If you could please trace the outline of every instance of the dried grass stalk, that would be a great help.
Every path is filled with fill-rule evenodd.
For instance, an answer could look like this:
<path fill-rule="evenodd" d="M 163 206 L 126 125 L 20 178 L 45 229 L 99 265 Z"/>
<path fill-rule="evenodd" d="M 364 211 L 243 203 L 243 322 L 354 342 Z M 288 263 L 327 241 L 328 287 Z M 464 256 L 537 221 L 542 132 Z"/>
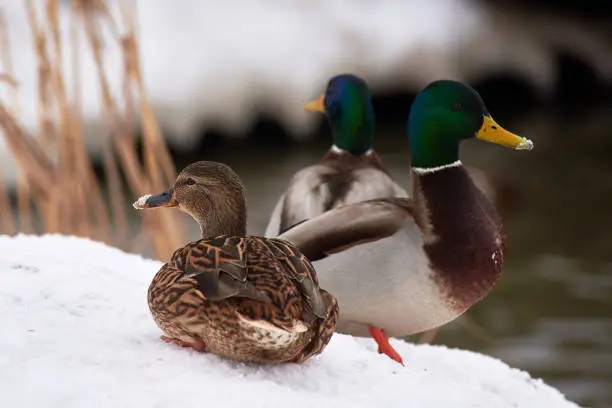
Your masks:
<path fill-rule="evenodd" d="M 0 234 L 15 234 L 15 229 L 14 222 L 11 205 L 6 187 L 2 177 L 2 173 L 0 173 Z"/>
<path fill-rule="evenodd" d="M 128 0 L 120 2 L 123 35 L 104 0 L 76 0 L 72 2 L 70 25 L 72 78 L 73 86 L 69 93 L 63 69 L 66 56 L 62 46 L 59 0 L 45 0 L 44 16 L 38 16 L 33 0 L 24 0 L 38 65 L 38 137 L 32 137 L 20 126 L 16 113 L 0 102 L 0 126 L 8 146 L 19 166 L 18 208 L 21 230 L 34 232 L 34 217 L 30 207 L 33 200 L 45 232 L 58 232 L 90 237 L 140 250 L 152 240 L 158 258 L 167 259 L 175 248 L 186 242 L 182 219 L 172 211 L 144 213 L 139 231 L 129 231 L 127 212 L 132 199 L 140 195 L 161 190 L 173 182 L 176 175 L 174 165 L 147 97 L 138 56 L 138 48 L 134 21 L 136 17 L 134 3 Z M 101 90 L 104 122 L 109 124 L 103 143 L 102 155 L 108 194 L 102 192 L 86 148 L 82 128 L 79 39 L 84 33 L 97 69 L 97 78 Z M 109 30 L 124 58 L 124 85 L 121 95 L 112 94 L 104 64 L 104 54 L 101 43 L 103 30 Z M 139 160 L 132 126 L 136 116 L 142 124 L 144 165 Z M 0 73 L 0 80 L 14 87 L 17 83 L 3 56 L 5 73 Z M 0 210 L 11 206 L 6 191 L 0 182 Z M 12 233 L 13 220 L 4 216 L 11 211 L 3 211 L 0 227 Z M 6 30 L 0 32 L 3 52 L 9 56 Z M 126 197 L 122 174 L 127 180 L 131 198 Z"/>
<path fill-rule="evenodd" d="M 127 217 L 125 205 L 126 201 L 121 182 L 120 172 L 113 149 L 114 137 L 121 125 L 121 119 L 118 113 L 114 99 L 111 94 L 107 77 L 104 68 L 101 35 L 97 14 L 92 14 L 92 8 L 82 6 L 74 11 L 80 11 L 83 20 L 87 38 L 96 66 L 102 97 L 105 117 L 110 124 L 107 135 L 103 142 L 103 160 L 107 184 L 109 186 L 111 206 L 115 228 L 115 241 L 123 247 L 128 240 L 128 232 Z"/>
<path fill-rule="evenodd" d="M 12 106 L 16 111 L 17 103 L 16 94 L 17 82 L 12 75 L 12 64 L 10 50 L 10 46 L 5 16 L 2 10 L 0 10 L 0 58 L 5 72 L 0 74 L 0 81 L 8 86 L 8 93 Z M 11 234 L 15 233 L 15 228 L 12 209 L 7 189 L 3 179 L 2 173 L 0 173 L 0 233 Z M 17 113 L 14 110 L 13 114 Z"/>

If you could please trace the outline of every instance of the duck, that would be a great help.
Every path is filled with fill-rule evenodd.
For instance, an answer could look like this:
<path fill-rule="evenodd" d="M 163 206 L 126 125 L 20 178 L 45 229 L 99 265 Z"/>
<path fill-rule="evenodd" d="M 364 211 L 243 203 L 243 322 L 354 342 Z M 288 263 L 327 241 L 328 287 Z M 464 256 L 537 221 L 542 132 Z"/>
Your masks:
<path fill-rule="evenodd" d="M 148 289 L 148 305 L 154 321 L 164 334 L 160 338 L 166 342 L 242 362 L 269 364 L 288 363 L 301 363 L 322 352 L 334 333 L 339 311 L 337 299 L 319 286 L 316 272 L 311 263 L 294 245 L 281 239 L 246 235 L 246 199 L 244 186 L 237 174 L 227 165 L 210 161 L 199 161 L 186 166 L 179 174 L 173 186 L 159 194 L 142 196 L 133 205 L 136 209 L 143 210 L 167 207 L 174 207 L 189 215 L 199 224 L 202 238 L 177 249 L 155 275 Z"/>
<path fill-rule="evenodd" d="M 324 94 L 304 105 L 306 110 L 323 113 L 331 126 L 332 144 L 317 163 L 301 169 L 293 175 L 285 191 L 276 202 L 265 231 L 265 236 L 276 236 L 298 223 L 317 216 L 330 209 L 346 204 L 359 202 L 382 197 L 408 197 L 406 190 L 394 182 L 373 146 L 375 130 L 375 118 L 370 89 L 364 79 L 354 74 L 340 74 L 329 79 Z"/>
<path fill-rule="evenodd" d="M 436 80 L 421 90 L 410 107 L 407 130 L 410 147 L 411 198 L 387 197 L 339 206 L 302 222 L 281 233 L 277 237 L 293 243 L 313 262 L 322 285 L 335 294 L 342 309 L 336 331 L 361 337 L 371 336 L 378 345 L 378 351 L 403 365 L 403 359 L 389 342 L 389 337 L 401 337 L 433 330 L 459 317 L 488 294 L 499 280 L 504 262 L 505 234 L 502 220 L 492 203 L 476 185 L 459 157 L 460 143 L 474 139 L 490 142 L 516 150 L 532 150 L 534 145 L 532 141 L 506 130 L 493 119 L 479 93 L 467 84 L 452 80 Z"/>

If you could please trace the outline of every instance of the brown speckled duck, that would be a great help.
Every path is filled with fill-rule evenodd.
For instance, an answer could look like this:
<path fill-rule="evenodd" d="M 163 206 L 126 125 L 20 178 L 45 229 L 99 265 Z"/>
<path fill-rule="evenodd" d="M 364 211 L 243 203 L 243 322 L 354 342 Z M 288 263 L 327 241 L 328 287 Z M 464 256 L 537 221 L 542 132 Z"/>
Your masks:
<path fill-rule="evenodd" d="M 388 341 L 388 337 L 402 337 L 436 328 L 458 317 L 489 293 L 499 278 L 504 261 L 505 237 L 502 222 L 494 207 L 474 183 L 459 158 L 459 145 L 464 140 L 476 138 L 520 150 L 533 148 L 532 142 L 506 131 L 493 120 L 477 92 L 466 84 L 448 80 L 432 82 L 417 96 L 411 108 L 408 123 L 408 133 L 411 149 L 411 168 L 412 189 L 411 198 L 389 197 L 340 206 L 294 226 L 278 236 L 293 243 L 315 264 L 322 285 L 337 296 L 342 312 L 337 331 L 358 336 L 372 336 L 378 344 L 380 352 L 401 363 L 402 359 Z"/>
<path fill-rule="evenodd" d="M 302 362 L 323 351 L 334 331 L 338 315 L 338 304 L 333 296 L 319 287 L 315 270 L 309 261 L 295 246 L 281 239 L 246 236 L 246 202 L 243 184 L 230 167 L 216 162 L 201 161 L 187 166 L 179 175 L 173 187 L 159 194 L 143 196 L 133 206 L 138 209 L 165 207 L 176 207 L 190 215 L 200 224 L 203 238 L 176 250 L 169 261 L 156 274 L 148 290 L 148 303 L 155 321 L 164 333 L 162 340 L 240 361 L 262 363 Z"/>

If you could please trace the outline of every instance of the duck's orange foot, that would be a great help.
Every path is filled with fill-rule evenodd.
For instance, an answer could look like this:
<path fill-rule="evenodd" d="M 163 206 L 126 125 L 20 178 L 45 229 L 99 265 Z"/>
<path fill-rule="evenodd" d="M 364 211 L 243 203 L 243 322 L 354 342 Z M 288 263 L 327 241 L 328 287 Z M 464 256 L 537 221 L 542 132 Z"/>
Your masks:
<path fill-rule="evenodd" d="M 375 327 L 369 327 L 369 331 L 371 336 L 375 340 L 378 345 L 378 351 L 379 353 L 387 355 L 388 357 L 404 366 L 403 360 L 397 351 L 391 346 L 387 337 L 383 330 Z"/>
<path fill-rule="evenodd" d="M 204 343 L 200 340 L 198 340 L 194 342 L 186 342 L 182 340 L 162 335 L 161 340 L 167 343 L 172 343 L 182 347 L 190 347 L 197 351 L 201 352 L 205 352 L 206 351 L 206 347 Z"/>

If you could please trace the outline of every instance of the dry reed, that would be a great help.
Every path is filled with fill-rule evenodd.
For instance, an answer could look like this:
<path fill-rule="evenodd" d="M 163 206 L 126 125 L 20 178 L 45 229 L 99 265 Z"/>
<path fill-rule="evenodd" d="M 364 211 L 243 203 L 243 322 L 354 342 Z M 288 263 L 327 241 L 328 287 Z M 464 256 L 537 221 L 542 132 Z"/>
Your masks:
<path fill-rule="evenodd" d="M 3 69 L 0 73 L 0 86 L 8 86 L 11 97 L 0 102 L 0 127 L 8 147 L 18 163 L 19 179 L 17 186 L 17 212 L 14 217 L 6 185 L 0 176 L 0 227 L 2 233 L 11 234 L 17 231 L 32 233 L 60 233 L 92 238 L 133 251 L 141 252 L 152 242 L 157 258 L 166 260 L 174 249 L 187 241 L 182 217 L 170 211 L 161 211 L 154 214 L 144 214 L 137 229 L 131 228 L 128 221 L 131 201 L 141 194 L 160 191 L 172 183 L 176 175 L 175 168 L 147 96 L 138 55 L 138 41 L 135 28 L 136 10 L 133 1 L 125 0 L 120 3 L 118 20 L 104 0 L 72 0 L 68 24 L 61 25 L 59 0 L 42 0 L 44 7 L 36 7 L 34 0 L 24 0 L 37 61 L 38 77 L 37 101 L 39 114 L 36 138 L 27 133 L 19 122 L 17 99 L 18 80 L 12 73 L 10 46 L 4 15 L 0 13 L 0 44 Z M 102 116 L 106 125 L 101 154 L 107 192 L 95 175 L 91 156 L 85 146 L 81 108 L 83 99 L 80 75 L 83 57 L 79 52 L 81 39 L 85 39 L 96 67 L 96 74 L 102 101 Z M 105 51 L 110 46 L 117 47 L 124 59 L 121 72 L 108 72 L 105 68 Z M 141 125 L 144 163 L 139 162 L 134 125 L 137 116 Z M 123 78 L 122 91 L 114 95 L 109 84 L 111 76 Z M 70 32 L 70 55 L 66 55 L 61 32 Z M 66 60 L 70 62 L 72 75 L 70 82 L 64 68 Z M 111 33 L 112 44 L 102 44 L 105 31 Z"/>

